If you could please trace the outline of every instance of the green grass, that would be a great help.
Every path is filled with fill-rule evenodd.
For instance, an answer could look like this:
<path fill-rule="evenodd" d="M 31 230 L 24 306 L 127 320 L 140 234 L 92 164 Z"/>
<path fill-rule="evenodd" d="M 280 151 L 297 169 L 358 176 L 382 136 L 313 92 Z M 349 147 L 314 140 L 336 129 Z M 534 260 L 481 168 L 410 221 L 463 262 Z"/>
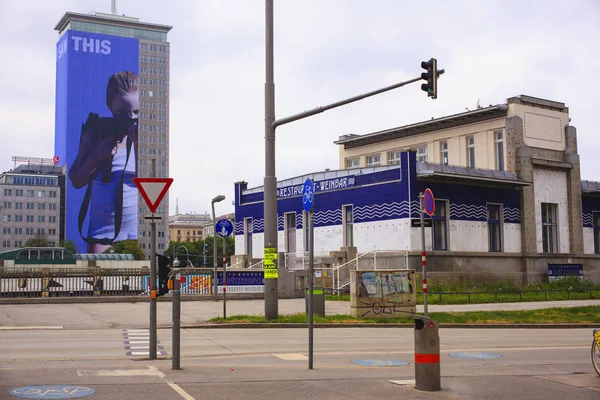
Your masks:
<path fill-rule="evenodd" d="M 518 287 L 508 281 L 496 283 L 479 283 L 447 281 L 443 279 L 437 280 L 428 280 L 429 293 L 428 298 L 428 304 L 469 304 L 519 302 L 569 300 L 600 299 L 600 285 L 589 281 L 582 281 L 575 277 L 568 277 L 554 282 L 530 284 L 522 287 Z M 341 297 L 337 295 L 327 295 L 325 300 L 336 301 L 350 301 L 350 294 L 344 293 Z M 417 275 L 417 304 L 423 304 L 422 287 L 422 280 Z M 580 289 L 593 289 L 590 297 L 590 291 L 576 291 Z M 571 292 L 564 291 L 560 292 L 549 292 L 552 290 L 571 290 Z M 475 292 L 493 292 L 491 293 L 479 294 Z M 517 292 L 521 290 L 526 291 L 521 294 Z M 435 294 L 442 292 L 442 296 Z M 461 294 L 467 292 L 471 295 Z M 550 291 L 544 294 L 544 290 Z M 460 294 L 454 293 L 463 292 Z"/>
<path fill-rule="evenodd" d="M 586 306 L 584 307 L 555 308 L 525 311 L 492 311 L 433 313 L 429 313 L 429 317 L 441 323 L 478 324 L 523 324 L 566 323 L 590 323 L 595 324 L 600 323 L 600 306 Z M 221 323 L 264 323 L 268 324 L 277 323 L 308 323 L 308 316 L 302 313 L 286 316 L 280 316 L 275 320 L 265 320 L 264 316 L 252 315 L 237 315 L 228 317 L 226 321 L 219 317 L 211 319 L 208 322 Z M 413 324 L 413 316 L 398 318 L 382 318 L 358 319 L 348 315 L 333 315 L 324 317 L 314 316 L 314 323 L 347 324 L 351 323 L 394 324 L 400 323 Z"/>

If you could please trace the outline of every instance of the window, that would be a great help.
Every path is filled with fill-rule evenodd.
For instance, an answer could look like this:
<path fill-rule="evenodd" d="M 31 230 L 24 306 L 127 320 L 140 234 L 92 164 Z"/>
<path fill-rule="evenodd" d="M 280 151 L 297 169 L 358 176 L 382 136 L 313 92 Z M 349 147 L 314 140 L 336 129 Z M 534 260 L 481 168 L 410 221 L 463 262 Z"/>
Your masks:
<path fill-rule="evenodd" d="M 22 228 L 18 227 L 20 228 L 15 228 L 15 234 L 18 235 L 22 235 L 23 233 L 23 228 Z"/>
<path fill-rule="evenodd" d="M 9 228 L 4 227 L 3 230 L 3 234 L 11 234 L 11 230 L 10 226 Z"/>
<path fill-rule="evenodd" d="M 23 195 L 24 191 L 22 190 L 17 189 L 16 191 L 15 189 L 15 195 L 18 197 L 23 197 L 24 193 Z"/>
<path fill-rule="evenodd" d="M 23 220 L 23 215 L 15 215 L 15 222 L 22 222 Z"/>
<path fill-rule="evenodd" d="M 31 223 L 35 222 L 34 221 L 34 216 L 30 215 L 26 216 L 26 222 Z"/>
<path fill-rule="evenodd" d="M 421 145 L 417 148 L 417 162 L 424 163 L 428 162 L 427 161 L 427 145 L 425 144 Z"/>
<path fill-rule="evenodd" d="M 26 195 L 28 197 L 34 197 L 35 194 L 33 193 L 36 191 L 32 190 L 27 190 Z"/>
<path fill-rule="evenodd" d="M 156 48 L 157 46 L 153 44 L 150 44 L 150 51 L 156 51 Z"/>
<path fill-rule="evenodd" d="M 145 66 L 141 66 L 140 68 L 140 72 L 142 73 L 146 73 L 147 71 L 147 67 Z"/>
<path fill-rule="evenodd" d="M 344 238 L 344 247 L 353 247 L 353 210 L 352 205 L 342 206 L 343 214 Z"/>
<path fill-rule="evenodd" d="M 245 228 L 245 233 L 244 231 L 245 239 L 245 243 L 246 255 L 250 258 L 252 258 L 252 243 L 253 223 L 253 219 L 251 218 L 245 218 L 244 222 Z"/>
<path fill-rule="evenodd" d="M 11 222 L 12 216 L 10 215 L 4 215 L 3 217 L 3 221 L 6 222 Z"/>
<path fill-rule="evenodd" d="M 145 55 L 140 55 L 140 61 L 143 62 L 147 62 L 147 56 Z"/>
<path fill-rule="evenodd" d="M 45 216 L 38 216 L 38 223 L 45 223 Z"/>
<path fill-rule="evenodd" d="M 29 203 L 26 203 L 26 209 L 29 210 L 33 210 L 35 205 L 35 204 L 31 202 L 27 202 Z"/>
<path fill-rule="evenodd" d="M 440 156 L 441 164 L 444 165 L 448 165 L 448 145 L 447 141 L 441 141 L 440 144 Z"/>
<path fill-rule="evenodd" d="M 45 235 L 45 229 L 43 228 L 38 228 L 37 230 L 37 234 L 40 235 Z"/>
<path fill-rule="evenodd" d="M 46 196 L 46 192 L 44 191 L 38 191 L 37 194 L 38 197 L 41 198 Z"/>
<path fill-rule="evenodd" d="M 502 235 L 501 216 L 502 214 L 500 205 L 496 205 L 488 204 L 487 209 L 488 236 L 489 246 L 489 252 L 502 252 Z"/>
<path fill-rule="evenodd" d="M 33 235 L 34 233 L 34 229 L 32 228 L 26 228 L 26 235 Z"/>
<path fill-rule="evenodd" d="M 48 218 L 48 222 L 51 223 L 56 223 L 56 221 L 57 217 L 55 216 L 49 216 Z"/>
<path fill-rule="evenodd" d="M 466 139 L 467 161 L 467 166 L 473 168 L 475 168 L 475 147 L 474 136 L 467 136 Z"/>
<path fill-rule="evenodd" d="M 55 210 L 53 211 L 57 210 L 57 204 L 53 203 L 48 204 L 49 207 L 47 208 L 50 210 Z"/>
<path fill-rule="evenodd" d="M 594 244 L 594 251 L 596 254 L 600 254 L 600 212 L 593 212 L 593 222 Z"/>
<path fill-rule="evenodd" d="M 393 151 L 387 153 L 387 164 L 389 165 L 400 164 L 400 157 L 401 152 L 399 151 Z"/>
<path fill-rule="evenodd" d="M 21 202 L 15 202 L 15 209 L 23 209 L 23 203 Z"/>
<path fill-rule="evenodd" d="M 48 234 L 52 236 L 56 235 L 56 229 L 52 228 L 50 229 L 48 229 Z"/>
<path fill-rule="evenodd" d="M 11 209 L 11 207 L 12 203 L 10 202 L 5 202 L 7 201 L 3 202 L 3 208 L 6 209 Z"/>
<path fill-rule="evenodd" d="M 433 216 L 431 217 L 433 221 L 432 222 L 433 246 L 433 250 L 447 250 L 447 202 L 443 200 L 436 200 L 435 205 L 435 211 Z"/>
<path fill-rule="evenodd" d="M 10 247 L 10 241 L 4 240 L 3 243 L 3 247 L 8 248 L 6 247 Z"/>
<path fill-rule="evenodd" d="M 15 241 L 14 244 L 15 242 L 15 247 L 21 247 L 23 246 L 23 242 L 21 241 Z"/>
<path fill-rule="evenodd" d="M 381 165 L 380 164 L 381 157 L 380 154 L 378 154 L 374 155 L 366 156 L 366 166 L 368 167 L 377 166 Z"/>
<path fill-rule="evenodd" d="M 346 159 L 346 168 L 356 168 L 360 166 L 360 159 L 358 158 L 352 158 L 350 159 Z"/>
<path fill-rule="evenodd" d="M 12 189 L 4 189 L 4 196 L 11 196 L 12 194 Z"/>
<path fill-rule="evenodd" d="M 46 203 L 38 203 L 38 210 L 45 210 L 46 208 Z"/>
<path fill-rule="evenodd" d="M 546 253 L 558 253 L 557 227 L 557 204 L 545 203 L 541 203 L 542 219 L 542 230 L 543 252 Z"/>
<path fill-rule="evenodd" d="M 496 165 L 496 169 L 500 171 L 504 171 L 504 148 L 503 131 L 498 131 L 494 132 L 495 140 L 495 147 Z"/>

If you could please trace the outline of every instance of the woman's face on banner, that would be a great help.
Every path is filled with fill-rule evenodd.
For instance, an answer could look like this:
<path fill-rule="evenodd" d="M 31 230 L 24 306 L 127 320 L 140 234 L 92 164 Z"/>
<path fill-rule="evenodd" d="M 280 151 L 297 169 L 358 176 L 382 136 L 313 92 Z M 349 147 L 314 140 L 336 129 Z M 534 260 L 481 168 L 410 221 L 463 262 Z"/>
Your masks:
<path fill-rule="evenodd" d="M 119 94 L 114 98 L 111 109 L 112 113 L 115 118 L 123 118 L 138 119 L 139 111 L 139 96 L 138 91 L 129 93 Z"/>

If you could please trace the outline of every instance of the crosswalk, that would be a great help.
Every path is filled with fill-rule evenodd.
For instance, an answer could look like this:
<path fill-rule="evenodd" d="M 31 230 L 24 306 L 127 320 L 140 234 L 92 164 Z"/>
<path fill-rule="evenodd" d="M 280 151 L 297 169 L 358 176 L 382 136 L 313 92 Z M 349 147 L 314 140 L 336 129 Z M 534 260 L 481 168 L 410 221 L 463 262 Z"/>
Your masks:
<path fill-rule="evenodd" d="M 123 329 L 124 348 L 127 356 L 149 356 L 150 335 L 148 329 Z M 157 337 L 157 356 L 166 356 L 167 353 Z"/>

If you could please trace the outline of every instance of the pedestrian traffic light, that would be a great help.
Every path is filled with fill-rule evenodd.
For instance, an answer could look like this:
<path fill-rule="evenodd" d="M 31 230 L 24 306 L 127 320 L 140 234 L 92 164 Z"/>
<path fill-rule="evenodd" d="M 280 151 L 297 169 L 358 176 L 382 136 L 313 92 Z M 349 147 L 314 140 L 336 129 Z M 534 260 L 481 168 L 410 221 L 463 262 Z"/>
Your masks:
<path fill-rule="evenodd" d="M 168 282 L 168 275 L 170 271 L 170 266 L 171 260 L 168 256 L 162 255 L 157 254 L 158 260 L 158 265 L 159 289 L 157 294 L 160 296 L 169 293 Z"/>
<path fill-rule="evenodd" d="M 428 61 L 421 61 L 421 68 L 427 71 L 421 74 L 421 78 L 427 81 L 427 83 L 422 84 L 421 87 L 422 90 L 427 92 L 428 97 L 435 99 L 437 98 L 437 80 L 438 76 L 437 71 L 437 60 L 434 58 L 432 58 Z"/>

